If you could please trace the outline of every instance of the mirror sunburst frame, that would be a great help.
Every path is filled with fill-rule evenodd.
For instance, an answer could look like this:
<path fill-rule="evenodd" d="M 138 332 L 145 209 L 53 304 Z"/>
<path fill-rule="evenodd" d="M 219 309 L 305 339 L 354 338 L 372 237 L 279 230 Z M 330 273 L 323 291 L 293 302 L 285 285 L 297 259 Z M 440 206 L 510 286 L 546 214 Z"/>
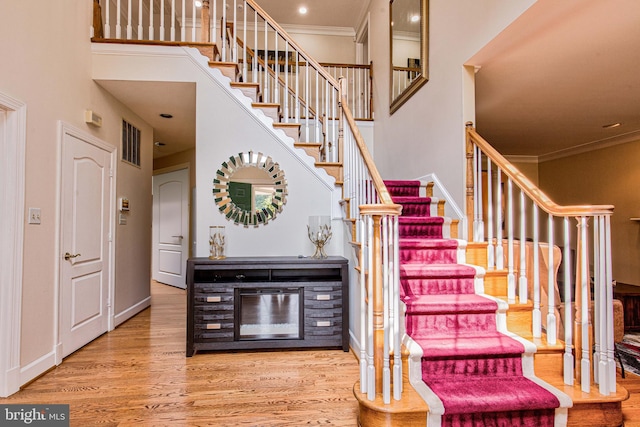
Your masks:
<path fill-rule="evenodd" d="M 429 61 L 428 49 L 429 43 L 429 0 L 390 0 L 389 5 L 389 15 L 390 23 L 389 27 L 390 43 L 390 115 L 395 112 L 429 80 L 429 69 L 428 65 Z M 407 17 L 401 15 L 406 12 L 407 8 L 411 8 L 410 4 L 419 2 L 420 12 L 418 25 L 420 30 L 419 41 L 419 64 L 417 67 L 407 64 L 394 65 L 394 39 L 403 37 L 403 28 L 400 24 L 399 20 Z M 399 82 L 404 76 L 410 76 L 407 81 Z M 415 67 L 420 70 L 415 72 Z M 394 23 L 394 19 L 399 21 Z M 396 34 L 394 37 L 394 27 Z"/>
<path fill-rule="evenodd" d="M 277 214 L 281 212 L 286 201 L 287 187 L 284 172 L 272 158 L 259 152 L 248 151 L 229 157 L 228 161 L 223 162 L 213 181 L 213 193 L 216 205 L 221 213 L 229 220 L 240 225 L 257 227 L 275 218 Z M 238 205 L 232 198 L 230 190 L 230 184 L 234 175 L 246 168 L 255 168 L 268 176 L 268 187 L 273 189 L 270 200 L 266 203 L 252 210 L 246 209 Z"/>

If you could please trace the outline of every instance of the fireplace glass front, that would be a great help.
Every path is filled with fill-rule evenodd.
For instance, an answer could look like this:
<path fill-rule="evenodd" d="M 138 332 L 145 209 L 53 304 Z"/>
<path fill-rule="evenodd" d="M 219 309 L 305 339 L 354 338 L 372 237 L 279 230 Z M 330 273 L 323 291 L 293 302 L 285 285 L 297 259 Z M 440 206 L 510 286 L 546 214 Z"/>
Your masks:
<path fill-rule="evenodd" d="M 302 312 L 303 288 L 270 288 L 268 289 L 236 289 L 236 315 L 240 317 L 235 322 L 236 328 L 235 335 L 237 340 L 297 339 L 303 339 L 303 324 L 300 320 L 304 318 Z"/>

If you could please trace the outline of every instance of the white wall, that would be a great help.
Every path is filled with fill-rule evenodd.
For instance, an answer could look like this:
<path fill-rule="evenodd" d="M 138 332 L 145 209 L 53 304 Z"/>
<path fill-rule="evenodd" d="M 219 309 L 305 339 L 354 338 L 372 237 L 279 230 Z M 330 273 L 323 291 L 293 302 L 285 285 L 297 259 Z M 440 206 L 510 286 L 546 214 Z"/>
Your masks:
<path fill-rule="evenodd" d="M 94 48 L 94 76 L 99 79 L 196 82 L 196 250 L 194 256 L 209 256 L 208 235 L 210 225 L 223 225 L 227 226 L 228 256 L 311 255 L 314 249 L 308 239 L 306 226 L 310 215 L 330 215 L 334 217 L 334 237 L 327 248 L 327 254 L 342 255 L 342 225 L 338 203 L 339 191 L 325 172 L 314 167 L 312 159 L 293 147 L 293 140 L 289 138 L 281 139 L 270 127 L 270 121 L 262 113 L 252 114 L 247 97 L 242 102 L 227 90 L 228 79 L 213 76 L 205 58 L 193 54 L 194 50 L 159 47 L 102 45 Z M 285 173 L 288 191 L 286 204 L 275 219 L 256 228 L 232 224 L 216 207 L 212 191 L 215 174 L 223 162 L 239 152 L 251 150 L 270 155 Z"/>
<path fill-rule="evenodd" d="M 60 258 L 57 252 L 58 194 L 59 190 L 58 123 L 63 121 L 117 147 L 120 145 L 121 121 L 124 116 L 141 129 L 143 137 L 142 152 L 142 167 L 128 171 L 117 161 L 117 194 L 126 194 L 137 208 L 136 226 L 116 229 L 116 277 L 116 310 L 125 310 L 149 296 L 150 241 L 151 207 L 150 201 L 152 160 L 151 155 L 152 130 L 146 123 L 92 82 L 89 29 L 92 18 L 92 2 L 63 0 L 54 2 L 0 2 L 0 38 L 6 42 L 0 45 L 0 91 L 25 103 L 27 107 L 25 206 L 41 208 L 42 225 L 24 225 L 24 252 L 20 360 L 22 383 L 54 365 L 52 356 L 56 342 L 58 267 Z M 82 121 L 85 108 L 93 110 L 103 116 L 103 127 L 94 129 Z"/>
<path fill-rule="evenodd" d="M 393 115 L 389 116 L 389 63 L 388 0 L 372 0 L 370 5 L 371 55 L 374 67 L 375 161 L 384 179 L 409 179 L 435 172 L 459 205 L 464 207 L 464 124 L 467 119 L 463 114 L 465 73 L 463 67 L 467 60 L 531 5 L 536 0 L 480 0 L 476 1 L 450 0 L 430 0 L 429 65 L 429 81 Z"/>

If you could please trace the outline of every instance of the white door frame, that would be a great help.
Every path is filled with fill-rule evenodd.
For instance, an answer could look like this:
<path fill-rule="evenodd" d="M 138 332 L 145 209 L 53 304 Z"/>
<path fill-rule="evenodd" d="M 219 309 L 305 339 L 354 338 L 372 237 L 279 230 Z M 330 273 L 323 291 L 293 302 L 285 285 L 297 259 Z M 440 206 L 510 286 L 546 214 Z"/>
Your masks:
<path fill-rule="evenodd" d="M 108 219 L 110 234 L 108 238 L 109 263 L 106 267 L 109 277 L 108 282 L 108 331 L 114 330 L 115 325 L 113 301 L 115 282 L 115 249 L 116 195 L 116 182 L 117 148 L 67 123 L 59 121 L 59 132 L 58 145 L 60 165 L 63 160 L 61 156 L 65 135 L 69 135 L 97 147 L 110 153 L 111 159 L 109 208 L 108 206 L 109 217 Z M 56 252 L 58 260 L 56 275 L 57 279 L 55 297 L 55 307 L 56 313 L 55 336 L 56 347 L 55 356 L 57 365 L 62 362 L 62 347 L 60 327 L 61 317 L 60 307 L 61 303 L 62 270 L 60 265 L 64 260 L 61 247 L 63 218 L 62 217 L 62 166 L 58 171 L 58 189 L 57 193 L 58 219 L 56 227 Z"/>
<path fill-rule="evenodd" d="M 193 213 L 195 209 L 192 205 L 195 199 L 190 189 L 192 185 L 191 180 L 191 168 L 190 163 L 183 163 L 159 169 L 153 171 L 153 179 L 157 176 L 180 171 L 186 171 L 187 176 L 188 198 L 187 204 L 188 214 L 187 219 L 188 223 L 186 232 L 187 236 L 185 238 L 187 241 L 186 250 L 186 257 L 189 258 L 193 252 L 193 246 L 192 241 L 194 234 L 194 226 Z M 152 278 L 155 278 L 156 271 L 158 267 L 158 256 L 156 248 L 158 243 L 156 232 L 159 226 L 156 220 L 156 199 L 157 195 L 153 193 L 152 210 L 152 228 L 153 232 L 152 237 Z"/>
<path fill-rule="evenodd" d="M 0 171 L 4 188 L 0 188 L 0 232 L 3 236 L 0 240 L 0 350 L 0 397 L 6 397 L 18 391 L 20 386 L 20 335 L 21 327 L 23 246 L 24 226 L 25 172 L 26 124 L 26 104 L 0 93 L 0 109 L 6 117 L 4 135 L 0 137 Z"/>

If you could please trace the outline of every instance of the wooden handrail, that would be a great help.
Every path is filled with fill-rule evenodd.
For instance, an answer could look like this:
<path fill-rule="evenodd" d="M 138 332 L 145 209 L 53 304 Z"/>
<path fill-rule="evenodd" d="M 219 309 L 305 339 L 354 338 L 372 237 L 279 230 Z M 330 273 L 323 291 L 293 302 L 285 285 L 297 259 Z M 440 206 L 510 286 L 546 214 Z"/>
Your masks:
<path fill-rule="evenodd" d="M 341 106 L 348 124 L 353 134 L 357 146 L 364 162 L 368 170 L 381 202 L 381 205 L 364 205 L 359 208 L 367 210 L 372 209 L 379 213 L 378 209 L 385 209 L 382 213 L 392 215 L 400 215 L 402 209 L 401 205 L 395 204 L 392 199 L 384 183 L 366 146 L 366 144 L 359 130 L 348 105 L 346 97 L 341 96 Z"/>
<path fill-rule="evenodd" d="M 472 122 L 467 122 L 466 127 L 467 137 L 480 148 L 512 181 L 516 183 L 529 198 L 544 211 L 553 216 L 584 216 L 607 215 L 613 215 L 614 205 L 574 205 L 562 206 L 555 203 L 545 194 L 539 189 L 511 163 L 498 152 L 483 138 L 478 134 L 474 128 Z"/>

